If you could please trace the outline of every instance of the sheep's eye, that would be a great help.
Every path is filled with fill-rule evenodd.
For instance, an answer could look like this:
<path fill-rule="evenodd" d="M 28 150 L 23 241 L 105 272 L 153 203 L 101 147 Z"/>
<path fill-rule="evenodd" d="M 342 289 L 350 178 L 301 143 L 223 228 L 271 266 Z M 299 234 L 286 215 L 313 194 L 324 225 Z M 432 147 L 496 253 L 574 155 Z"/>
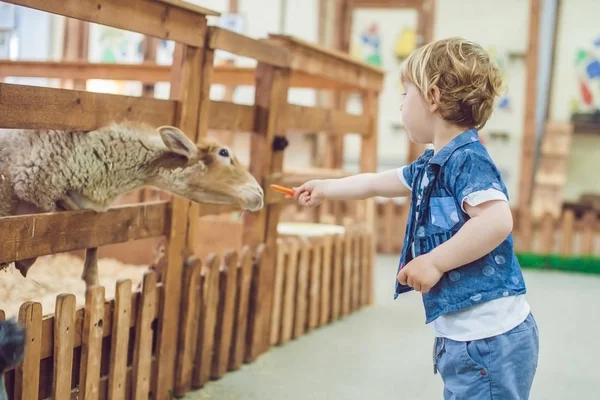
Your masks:
<path fill-rule="evenodd" d="M 227 149 L 222 149 L 219 151 L 219 155 L 223 157 L 229 157 L 229 153 Z"/>

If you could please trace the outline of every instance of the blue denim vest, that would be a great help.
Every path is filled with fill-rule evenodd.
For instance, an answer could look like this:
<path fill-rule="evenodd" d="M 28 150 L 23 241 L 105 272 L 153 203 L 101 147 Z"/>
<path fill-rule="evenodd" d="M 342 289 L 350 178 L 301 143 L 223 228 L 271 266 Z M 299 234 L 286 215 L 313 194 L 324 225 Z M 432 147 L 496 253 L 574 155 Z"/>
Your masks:
<path fill-rule="evenodd" d="M 472 193 L 493 188 L 502 191 L 508 199 L 508 193 L 500 174 L 484 146 L 480 142 L 476 128 L 461 133 L 434 155 L 433 150 L 427 150 L 415 161 L 403 169 L 403 176 L 412 189 L 409 216 L 398 271 L 413 258 L 426 253 L 449 239 L 462 227 L 469 217 L 461 208 L 462 199 Z M 513 237 L 512 232 L 504 242 L 486 256 L 444 274 L 438 283 L 427 293 L 422 295 L 426 316 L 426 323 L 431 322 L 441 315 L 498 298 L 526 293 L 526 289 L 520 266 L 513 249 Z M 402 285 L 396 280 L 394 299 L 400 294 L 411 291 L 409 286 Z"/>

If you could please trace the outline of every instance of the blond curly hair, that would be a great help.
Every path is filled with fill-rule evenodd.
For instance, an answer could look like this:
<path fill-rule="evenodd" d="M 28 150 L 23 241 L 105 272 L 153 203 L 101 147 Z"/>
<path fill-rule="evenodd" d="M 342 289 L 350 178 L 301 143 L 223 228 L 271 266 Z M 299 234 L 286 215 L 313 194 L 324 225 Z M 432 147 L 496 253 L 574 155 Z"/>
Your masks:
<path fill-rule="evenodd" d="M 432 94 L 431 90 L 434 85 L 438 87 L 440 94 L 439 105 L 439 113 L 444 119 L 462 127 L 474 127 L 478 129 L 483 128 L 492 114 L 495 97 L 501 94 L 504 89 L 501 73 L 486 51 L 479 45 L 463 38 L 454 37 L 432 42 L 417 49 L 406 59 L 402 66 L 401 80 L 413 83 L 426 99 Z"/>

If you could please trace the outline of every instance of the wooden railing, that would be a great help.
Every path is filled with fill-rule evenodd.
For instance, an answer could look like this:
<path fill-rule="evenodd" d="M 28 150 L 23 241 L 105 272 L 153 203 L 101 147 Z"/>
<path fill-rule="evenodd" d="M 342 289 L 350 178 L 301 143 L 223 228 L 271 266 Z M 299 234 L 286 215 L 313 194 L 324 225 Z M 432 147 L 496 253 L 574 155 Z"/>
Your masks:
<path fill-rule="evenodd" d="M 600 256 L 600 213 L 593 211 L 589 211 L 580 218 L 576 218 L 575 213 L 571 210 L 565 210 L 559 218 L 555 218 L 549 213 L 545 214 L 543 218 L 536 220 L 531 217 L 530 213 L 524 213 L 513 210 L 513 231 L 515 242 L 515 250 L 520 253 L 555 254 L 566 256 Z M 377 204 L 378 223 L 377 238 L 377 251 L 386 254 L 400 253 L 403 244 L 407 213 L 407 203 L 400 203 L 390 200 Z"/>

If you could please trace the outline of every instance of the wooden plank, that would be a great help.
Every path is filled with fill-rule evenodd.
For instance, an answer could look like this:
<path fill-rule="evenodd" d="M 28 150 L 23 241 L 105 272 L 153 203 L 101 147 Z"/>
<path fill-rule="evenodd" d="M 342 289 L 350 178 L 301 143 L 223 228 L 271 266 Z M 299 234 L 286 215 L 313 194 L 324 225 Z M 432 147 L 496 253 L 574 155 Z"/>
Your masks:
<path fill-rule="evenodd" d="M 289 85 L 289 70 L 283 69 L 278 69 L 260 62 L 257 67 L 255 98 L 255 108 L 256 112 L 254 132 L 251 137 L 250 166 L 250 171 L 265 187 L 265 177 L 273 173 L 281 172 L 283 165 L 283 148 L 273 149 L 273 143 L 275 136 L 285 131 L 287 124 L 287 114 L 286 109 Z M 256 313 L 250 333 L 250 358 L 254 359 L 270 347 L 268 333 L 270 326 L 273 290 L 275 257 L 277 252 L 276 244 L 277 230 L 281 208 L 281 204 L 271 204 L 264 207 L 260 212 L 244 214 L 243 238 L 244 244 L 255 246 L 259 243 L 264 242 L 267 250 L 264 256 L 264 266 L 259 276 L 257 298 L 261 300 L 257 303 Z"/>
<path fill-rule="evenodd" d="M 229 250 L 224 254 L 224 262 L 220 270 L 219 293 L 219 306 L 217 314 L 217 320 L 214 343 L 215 353 L 212 361 L 211 378 L 218 379 L 222 377 L 227 371 L 232 340 L 233 323 L 235 315 L 236 292 L 238 265 L 238 256 L 235 251 Z"/>
<path fill-rule="evenodd" d="M 129 322 L 131 319 L 131 311 L 132 285 L 131 280 L 117 280 L 115 292 L 115 303 L 113 317 L 113 328 L 111 338 L 110 369 L 109 372 L 109 391 L 108 396 L 109 400 L 125 398 L 127 364 L 129 343 Z"/>
<path fill-rule="evenodd" d="M 528 207 L 531 200 L 536 148 L 536 120 L 535 116 L 537 108 L 537 101 L 539 45 L 539 37 L 541 13 L 541 0 L 529 0 L 529 16 L 528 45 L 526 53 L 526 72 L 525 105 L 524 126 L 522 142 L 519 193 L 518 192 L 519 209 L 524 209 Z"/>
<path fill-rule="evenodd" d="M 288 254 L 286 244 L 283 238 L 277 238 L 277 256 L 275 268 L 275 274 L 273 290 L 274 290 L 272 309 L 272 314 L 270 332 L 270 341 L 271 345 L 276 345 L 280 340 L 282 322 L 284 289 L 285 267 Z"/>
<path fill-rule="evenodd" d="M 175 361 L 177 349 L 177 330 L 172 328 L 178 326 L 181 295 L 181 281 L 185 250 L 187 246 L 189 214 L 189 201 L 179 196 L 172 196 L 172 207 L 171 224 L 168 239 L 167 257 L 168 263 L 165 273 L 162 277 L 164 294 L 164 302 L 160 314 L 158 326 L 157 363 L 158 369 L 153 392 L 160 399 L 169 398 L 174 387 L 174 379 Z M 171 98 L 180 100 L 181 108 L 176 125 L 195 141 L 197 135 L 203 82 L 202 73 L 204 62 L 204 54 L 201 48 L 186 47 L 181 49 L 181 59 L 174 60 L 172 73 L 173 73 Z"/>
<path fill-rule="evenodd" d="M 358 81 L 341 82 L 332 80 L 327 77 L 313 75 L 305 72 L 296 70 L 291 72 L 290 77 L 290 87 L 299 88 L 310 88 L 324 90 L 343 90 L 352 92 L 362 89 Z M 214 67 L 214 72 L 212 79 L 212 84 L 221 84 L 233 86 L 255 86 L 255 68 L 251 67 L 239 67 L 227 65 L 219 65 Z"/>
<path fill-rule="evenodd" d="M 230 52 L 243 57 L 251 58 L 259 62 L 263 62 L 278 67 L 289 67 L 289 52 L 285 49 L 274 45 L 263 40 L 258 40 L 236 33 L 232 31 L 216 27 L 208 27 L 208 46 L 213 49 L 218 49 Z"/>
<path fill-rule="evenodd" d="M 153 326 L 152 326 L 155 318 L 157 305 L 156 273 L 151 271 L 144 274 L 142 291 L 140 301 L 136 317 L 136 329 L 135 344 L 133 364 L 133 371 L 132 398 L 135 400 L 147 400 L 150 396 L 150 387 L 152 356 Z"/>
<path fill-rule="evenodd" d="M 332 51 L 316 45 L 283 35 L 269 35 L 269 40 L 289 50 L 291 55 L 290 64 L 290 68 L 295 71 L 300 71 L 313 76 L 318 76 L 332 81 L 350 85 L 363 90 L 381 90 L 383 83 L 383 71 L 365 63 L 359 61 L 342 52 Z"/>
<path fill-rule="evenodd" d="M 533 221 L 529 209 L 526 208 L 519 210 L 520 228 L 520 243 L 523 247 L 519 251 L 530 252 L 533 250 Z"/>
<path fill-rule="evenodd" d="M 361 61 L 353 57 L 348 53 L 323 46 L 290 35 L 278 34 L 270 34 L 268 38 L 288 47 L 288 44 L 293 44 L 298 46 L 295 48 L 301 48 L 314 57 L 321 55 L 327 56 L 329 58 L 339 60 L 349 65 L 372 72 L 377 75 L 383 77 L 384 71 L 380 68 L 374 66 L 366 62 Z M 293 52 L 291 56 L 296 56 Z"/>
<path fill-rule="evenodd" d="M 573 239 L 575 215 L 574 211 L 569 209 L 564 212 L 562 217 L 561 254 L 566 256 L 572 254 L 573 248 Z"/>
<path fill-rule="evenodd" d="M 340 317 L 342 300 L 342 282 L 343 274 L 345 239 L 346 240 L 345 235 L 336 235 L 334 239 L 333 268 L 332 301 L 332 320 L 334 321 Z"/>
<path fill-rule="evenodd" d="M 0 219 L 0 262 L 7 262 L 58 253 L 71 251 L 117 243 L 160 236 L 165 234 L 169 226 L 169 204 L 165 201 L 140 205 L 132 205 L 120 206 L 101 213 L 85 211 L 62 212 L 6 217 Z"/>
<path fill-rule="evenodd" d="M 222 101 L 210 101 L 210 118 L 208 118 L 208 125 L 209 129 L 227 130 L 238 132 L 252 132 L 254 125 L 254 107 L 252 106 L 238 104 Z"/>
<path fill-rule="evenodd" d="M 190 257 L 185 265 L 183 273 L 183 289 L 181 309 L 181 313 L 182 317 L 180 321 L 179 335 L 179 348 L 176 359 L 175 382 L 174 396 L 181 397 L 191 390 L 193 367 L 196 351 L 198 332 L 198 328 L 201 306 L 201 297 L 198 295 L 200 291 L 200 278 L 202 265 L 200 259 L 194 257 Z"/>
<path fill-rule="evenodd" d="M 15 368 L 15 377 L 14 398 L 26 400 L 38 400 L 40 376 L 40 366 L 42 339 L 42 307 L 40 303 L 29 301 L 22 304 L 19 311 L 19 321 L 25 329 L 25 350 L 23 362 Z"/>
<path fill-rule="evenodd" d="M 287 343 L 292 337 L 294 327 L 296 294 L 297 286 L 298 265 L 299 257 L 299 243 L 297 239 L 293 238 L 287 240 L 288 257 L 285 272 L 285 283 L 282 318 L 281 336 L 280 336 L 279 344 Z"/>
<path fill-rule="evenodd" d="M 177 104 L 173 101 L 80 91 L 0 83 L 0 128 L 76 130 L 88 131 L 96 129 L 114 122 L 133 121 L 141 121 L 152 126 L 173 125 Z"/>
<path fill-rule="evenodd" d="M 104 311 L 105 291 L 103 286 L 92 286 L 86 291 L 85 310 L 82 336 L 81 353 L 79 384 L 79 394 L 81 399 L 99 399 L 99 386 L 102 351 L 103 325 Z"/>
<path fill-rule="evenodd" d="M 398 222 L 395 218 L 395 203 L 393 199 L 390 199 L 385 202 L 383 206 L 383 217 L 382 221 L 383 227 L 383 242 L 382 251 L 385 253 L 392 253 L 394 250 L 394 234 L 393 236 L 394 225 Z"/>
<path fill-rule="evenodd" d="M 124 64 L 94 63 L 83 61 L 46 61 L 0 60 L 0 75 L 7 77 L 30 77 L 85 80 L 94 79 L 137 81 L 147 84 L 153 84 L 159 82 L 170 82 L 170 66 L 157 64 L 153 62 L 132 63 Z"/>
<path fill-rule="evenodd" d="M 53 399 L 65 399 L 70 397 L 71 389 L 72 370 L 75 329 L 75 318 L 76 300 L 74 294 L 59 294 L 56 299 L 55 309 L 54 338 L 53 383 L 52 385 Z"/>
<path fill-rule="evenodd" d="M 324 131 L 330 135 L 342 135 L 350 133 L 365 135 L 372 134 L 371 125 L 372 127 L 371 118 L 367 116 L 349 114 L 340 110 L 329 110 L 315 107 L 311 107 L 289 104 L 288 106 L 288 129 L 297 131 L 312 132 Z"/>
<path fill-rule="evenodd" d="M 197 389 L 205 385 L 209 380 L 214 348 L 214 335 L 219 303 L 219 283 L 220 275 L 219 270 L 220 260 L 218 256 L 213 253 L 208 258 L 206 264 L 207 268 L 204 271 L 204 279 L 202 283 L 202 303 L 199 324 L 198 344 L 196 349 L 195 362 L 196 367 L 193 374 L 192 387 Z"/>
<path fill-rule="evenodd" d="M 307 320 L 308 294 L 308 283 L 310 268 L 310 244 L 307 239 L 301 237 L 300 244 L 300 252 L 298 269 L 296 295 L 296 303 L 294 327 L 292 338 L 296 338 L 303 334 L 306 330 Z"/>
<path fill-rule="evenodd" d="M 253 267 L 252 252 L 248 246 L 244 246 L 237 276 L 237 287 L 236 306 L 237 314 L 234 323 L 232 338 L 232 346 L 229 364 L 229 370 L 236 370 L 240 368 L 243 362 L 246 343 L 246 337 L 248 320 L 249 302 L 250 291 L 252 279 L 252 271 Z"/>
<path fill-rule="evenodd" d="M 377 166 L 378 154 L 377 156 L 379 123 L 378 122 L 379 109 L 378 92 L 370 91 L 363 97 L 363 102 L 364 114 L 371 117 L 370 136 L 362 138 L 360 157 L 360 173 L 371 173 L 377 171 Z M 375 238 L 377 237 L 375 224 L 376 218 L 376 206 L 374 198 L 370 198 L 363 201 L 365 209 L 365 219 L 367 231 L 372 232 Z"/>
<path fill-rule="evenodd" d="M 361 256 L 362 269 L 361 304 L 365 306 L 374 304 L 373 294 L 374 290 L 373 286 L 374 284 L 374 267 L 373 263 L 372 250 L 374 250 L 374 245 L 373 236 L 367 232 L 363 237 L 362 244 L 362 258 Z"/>
<path fill-rule="evenodd" d="M 199 47 L 203 47 L 207 26 L 206 15 L 219 15 L 213 11 L 177 0 L 130 0 L 125 2 L 118 0 L 7 0 L 7 2 L 63 16 L 157 37 Z"/>
<path fill-rule="evenodd" d="M 332 260 L 333 250 L 333 236 L 327 234 L 323 239 L 323 249 L 322 266 L 320 302 L 319 326 L 322 326 L 326 324 L 330 321 L 331 311 L 333 264 Z"/>
<path fill-rule="evenodd" d="M 308 302 L 307 331 L 310 331 L 317 327 L 319 319 L 321 280 L 323 243 L 321 238 L 316 238 L 311 241 L 312 254 L 311 254 L 309 278 L 308 289 Z"/>
<path fill-rule="evenodd" d="M 261 307 L 264 307 L 264 300 L 260 298 L 261 293 L 260 289 L 261 277 L 264 273 L 267 248 L 265 244 L 261 243 L 256 248 L 255 259 L 253 263 L 252 279 L 249 300 L 248 321 L 246 337 L 246 343 L 244 357 L 244 361 L 247 363 L 254 361 L 258 355 L 260 341 L 261 339 L 260 333 L 265 332 L 260 325 Z"/>
<path fill-rule="evenodd" d="M 359 232 L 354 238 L 352 249 L 353 251 L 352 282 L 352 310 L 357 310 L 361 305 L 361 267 L 362 261 L 361 257 L 362 249 L 362 238 Z"/>
<path fill-rule="evenodd" d="M 351 308 L 352 268 L 352 263 L 353 233 L 347 233 L 344 244 L 344 259 L 343 263 L 341 291 L 342 293 L 341 314 L 345 316 L 349 313 Z"/>
<path fill-rule="evenodd" d="M 541 253 L 545 255 L 552 253 L 554 245 L 554 221 L 553 217 L 551 213 L 546 213 L 542 219 L 541 242 L 542 250 L 541 248 Z"/>
<path fill-rule="evenodd" d="M 593 255 L 595 237 L 596 233 L 595 229 L 596 217 L 596 212 L 592 210 L 587 212 L 584 216 L 583 221 L 582 243 L 581 247 L 583 255 Z"/>

